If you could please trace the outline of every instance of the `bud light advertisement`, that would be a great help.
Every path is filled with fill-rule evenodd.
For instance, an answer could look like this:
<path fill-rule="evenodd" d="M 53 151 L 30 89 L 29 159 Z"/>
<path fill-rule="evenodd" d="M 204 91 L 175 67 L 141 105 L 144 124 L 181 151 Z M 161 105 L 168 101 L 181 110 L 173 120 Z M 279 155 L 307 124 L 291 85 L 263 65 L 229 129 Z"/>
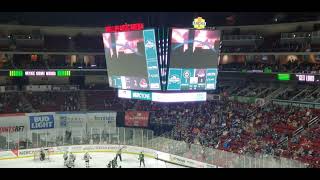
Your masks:
<path fill-rule="evenodd" d="M 40 115 L 38 116 L 32 116 L 28 117 L 30 118 L 30 128 L 31 130 L 46 129 L 50 129 L 54 128 L 54 116 L 52 115 Z"/>

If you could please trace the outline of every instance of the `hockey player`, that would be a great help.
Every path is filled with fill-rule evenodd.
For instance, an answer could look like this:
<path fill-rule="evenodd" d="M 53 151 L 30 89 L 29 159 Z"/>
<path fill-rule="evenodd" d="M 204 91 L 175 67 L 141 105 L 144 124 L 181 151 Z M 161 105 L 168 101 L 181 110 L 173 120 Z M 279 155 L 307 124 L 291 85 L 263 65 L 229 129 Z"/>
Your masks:
<path fill-rule="evenodd" d="M 46 160 L 45 159 L 45 153 L 43 148 L 41 148 L 40 151 L 40 161 Z"/>
<path fill-rule="evenodd" d="M 116 156 L 114 159 L 115 167 L 118 167 L 117 160 Z"/>
<path fill-rule="evenodd" d="M 75 161 L 76 157 L 71 151 L 68 158 L 67 165 L 65 165 L 69 168 L 71 168 L 75 166 Z"/>
<path fill-rule="evenodd" d="M 87 151 L 84 155 L 85 165 L 86 163 L 86 168 L 89 168 L 89 160 L 93 158 L 90 156 L 88 152 Z"/>
<path fill-rule="evenodd" d="M 116 168 L 117 166 L 117 162 L 115 157 L 111 162 L 111 166 L 112 168 Z"/>
<path fill-rule="evenodd" d="M 145 168 L 144 155 L 142 151 L 139 155 L 138 161 L 139 159 L 140 163 L 140 166 L 141 168 L 141 164 L 142 162 Z"/>
<path fill-rule="evenodd" d="M 68 158 L 68 152 L 66 150 L 63 156 L 64 162 L 64 166 L 66 166 Z"/>
<path fill-rule="evenodd" d="M 71 155 L 73 162 L 75 162 L 76 158 L 76 157 L 72 152 Z"/>
<path fill-rule="evenodd" d="M 107 166 L 109 168 L 111 168 L 111 164 L 112 162 L 110 160 Z"/>
<path fill-rule="evenodd" d="M 119 158 L 122 163 L 122 158 L 121 153 L 122 155 L 122 149 L 124 148 L 120 148 L 117 152 L 116 156 L 116 160 L 117 160 L 119 156 Z"/>
<path fill-rule="evenodd" d="M 107 166 L 109 168 L 111 168 L 111 162 L 110 160 Z"/>

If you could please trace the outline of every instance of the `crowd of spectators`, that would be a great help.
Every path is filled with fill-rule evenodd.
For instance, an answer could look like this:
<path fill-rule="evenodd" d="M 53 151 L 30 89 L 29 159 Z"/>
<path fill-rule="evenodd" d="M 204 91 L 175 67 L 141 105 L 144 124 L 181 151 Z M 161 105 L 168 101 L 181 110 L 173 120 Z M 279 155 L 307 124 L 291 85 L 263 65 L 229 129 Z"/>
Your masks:
<path fill-rule="evenodd" d="M 88 110 L 115 110 L 124 111 L 129 110 L 150 111 L 150 128 L 155 131 L 155 135 L 161 135 L 191 144 L 197 144 L 206 147 L 218 149 L 235 153 L 253 156 L 257 154 L 268 154 L 277 157 L 282 156 L 298 160 L 309 164 L 314 167 L 319 167 L 319 158 L 317 155 L 320 151 L 320 143 L 317 139 L 320 131 L 318 126 L 308 130 L 304 133 L 298 136 L 293 137 L 293 133 L 300 127 L 305 125 L 310 120 L 320 115 L 320 111 L 316 109 L 271 104 L 261 107 L 255 104 L 243 103 L 228 100 L 223 98 L 219 101 L 214 101 L 187 103 L 161 103 L 146 101 L 122 99 L 118 99 L 113 91 L 86 91 Z M 80 111 L 79 92 L 25 92 L 23 95 L 33 108 L 39 111 Z M 15 93 L 0 93 L 0 107 L 1 113 L 18 112 L 23 112 L 23 103 Z M 284 137 L 289 137 L 289 142 L 284 146 L 277 146 Z M 10 109 L 4 107 L 13 107 Z"/>
<path fill-rule="evenodd" d="M 79 93 L 75 91 L 76 92 L 28 92 L 24 93 L 24 95 L 27 100 L 35 111 L 43 112 L 60 111 L 79 111 L 80 109 L 79 97 Z"/>
<path fill-rule="evenodd" d="M 21 102 L 19 94 L 15 93 L 0 93 L 0 113 L 16 113 L 23 112 L 25 107 L 23 102 Z"/>
<path fill-rule="evenodd" d="M 249 45 L 243 46 L 245 45 L 231 46 L 224 46 L 221 48 L 221 52 L 223 53 L 227 53 L 252 52 L 315 52 L 319 51 L 319 49 L 318 45 L 313 45 L 309 42 L 305 41 L 300 43 L 295 42 L 291 43 L 280 43 L 280 40 L 273 40 L 268 44 L 264 43 L 260 45 Z"/>
<path fill-rule="evenodd" d="M 311 166 L 319 167 L 319 159 L 315 158 L 311 159 L 306 159 L 304 152 L 309 153 L 309 150 L 300 145 L 298 149 L 293 147 L 291 141 L 297 143 L 297 140 L 292 140 L 284 146 L 278 146 L 281 140 L 287 137 L 292 137 L 294 131 L 303 126 L 309 121 L 320 114 L 319 110 L 298 107 L 286 106 L 271 104 L 264 107 L 259 107 L 254 104 L 241 103 L 229 100 L 194 103 L 180 103 L 168 104 L 134 100 L 121 100 L 124 110 L 128 109 L 132 109 L 151 112 L 150 126 L 155 132 L 155 134 L 160 134 L 173 139 L 186 142 L 189 144 L 198 144 L 204 146 L 246 155 L 254 156 L 258 154 L 266 154 L 278 157 L 282 156 L 302 161 L 303 163 L 307 163 Z M 317 143 L 311 151 L 316 152 L 320 151 Z"/>

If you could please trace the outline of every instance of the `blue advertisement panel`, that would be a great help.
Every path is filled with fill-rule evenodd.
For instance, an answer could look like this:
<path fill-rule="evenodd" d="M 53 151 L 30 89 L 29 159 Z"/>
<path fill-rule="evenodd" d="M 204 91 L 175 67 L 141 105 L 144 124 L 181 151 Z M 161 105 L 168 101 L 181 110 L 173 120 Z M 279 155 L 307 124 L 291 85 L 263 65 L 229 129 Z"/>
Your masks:
<path fill-rule="evenodd" d="M 168 81 L 167 90 L 180 90 L 181 88 L 181 69 L 171 68 L 170 67 L 169 72 Z"/>
<path fill-rule="evenodd" d="M 29 116 L 30 122 L 30 128 L 31 130 L 44 129 L 50 129 L 54 128 L 54 116 L 52 115 L 41 115 L 37 116 Z"/>

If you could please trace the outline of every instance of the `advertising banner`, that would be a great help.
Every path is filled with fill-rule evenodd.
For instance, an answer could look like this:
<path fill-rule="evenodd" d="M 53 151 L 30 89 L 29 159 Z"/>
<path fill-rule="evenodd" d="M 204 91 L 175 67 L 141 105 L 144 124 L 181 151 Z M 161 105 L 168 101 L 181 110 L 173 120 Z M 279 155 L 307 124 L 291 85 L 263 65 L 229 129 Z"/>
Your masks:
<path fill-rule="evenodd" d="M 101 112 L 97 113 L 88 113 L 88 120 L 89 120 L 88 125 L 89 129 L 91 127 L 110 128 L 109 127 L 115 128 L 116 126 L 116 119 L 117 113 L 115 112 Z"/>
<path fill-rule="evenodd" d="M 31 130 L 46 129 L 50 129 L 54 128 L 54 116 L 52 115 L 41 115 L 37 116 L 29 116 L 30 122 L 30 128 Z"/>
<path fill-rule="evenodd" d="M 143 127 L 147 127 L 148 126 L 149 116 L 149 112 L 145 111 L 126 111 L 125 114 L 125 126 Z"/>
<path fill-rule="evenodd" d="M 152 101 L 159 102 L 165 102 L 169 103 L 170 102 L 189 102 L 202 101 L 206 101 L 207 99 L 207 93 L 205 92 L 190 92 L 186 93 L 153 93 L 152 96 Z"/>
<path fill-rule="evenodd" d="M 131 91 L 132 95 L 131 94 L 132 99 L 145 100 L 151 101 L 152 99 L 152 94 L 151 92 L 137 91 Z"/>

